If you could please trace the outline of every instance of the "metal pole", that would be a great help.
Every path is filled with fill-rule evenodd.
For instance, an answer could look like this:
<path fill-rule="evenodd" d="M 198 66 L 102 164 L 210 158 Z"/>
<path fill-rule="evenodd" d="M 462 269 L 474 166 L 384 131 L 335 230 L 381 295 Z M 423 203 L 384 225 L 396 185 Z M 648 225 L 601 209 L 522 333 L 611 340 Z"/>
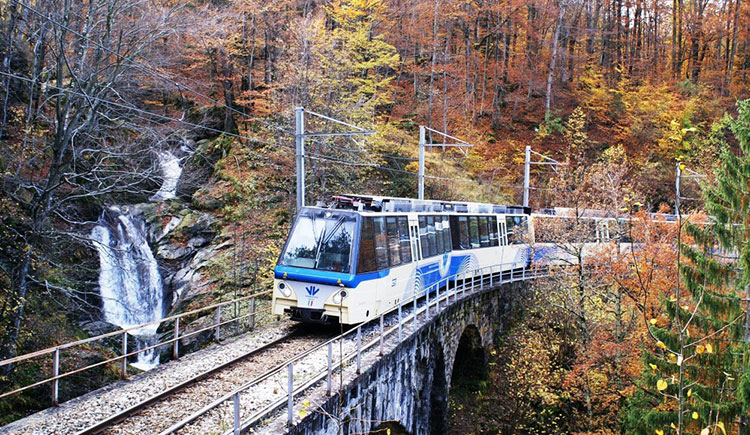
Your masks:
<path fill-rule="evenodd" d="M 177 360 L 179 357 L 179 341 L 180 323 L 180 319 L 179 317 L 175 319 L 175 327 L 174 338 L 175 340 L 173 344 L 173 359 Z"/>
<path fill-rule="evenodd" d="M 680 211 L 679 212 L 680 202 L 680 191 L 681 169 L 681 162 L 677 162 L 676 165 L 675 189 L 676 193 L 675 202 L 675 215 L 679 215 Z"/>
<path fill-rule="evenodd" d="M 215 339 L 218 343 L 220 340 L 220 334 L 221 314 L 221 306 L 217 306 L 216 317 L 216 324 Z"/>
<path fill-rule="evenodd" d="M 401 302 L 399 302 L 398 313 L 398 336 L 399 344 L 402 340 L 402 307 Z"/>
<path fill-rule="evenodd" d="M 361 373 L 361 327 L 357 327 L 357 368 L 356 373 L 359 374 Z"/>
<path fill-rule="evenodd" d="M 383 354 L 384 331 L 384 318 L 383 314 L 381 314 L 380 319 L 380 340 L 379 347 L 380 345 L 379 355 L 382 356 Z"/>
<path fill-rule="evenodd" d="M 234 394 L 233 398 L 234 410 L 234 435 L 240 435 L 241 431 L 240 430 L 240 403 L 239 392 Z"/>
<path fill-rule="evenodd" d="M 524 175 L 523 198 L 523 206 L 528 208 L 529 202 L 530 178 L 530 168 L 531 150 L 531 146 L 525 146 L 525 160 Z"/>
<path fill-rule="evenodd" d="M 415 287 L 414 291 L 413 302 L 413 328 L 415 332 L 417 328 L 417 292 Z"/>
<path fill-rule="evenodd" d="M 425 127 L 420 125 L 419 130 L 419 156 L 418 179 L 418 199 L 423 200 L 424 198 L 425 170 L 425 148 L 426 140 Z"/>
<path fill-rule="evenodd" d="M 52 401 L 53 405 L 57 406 L 59 402 L 58 400 L 59 388 L 59 381 L 58 377 L 59 375 L 59 371 L 60 349 L 56 348 L 53 355 L 53 374 L 54 378 L 52 385 Z"/>
<path fill-rule="evenodd" d="M 121 366 L 121 378 L 126 380 L 127 376 L 127 358 L 126 356 L 128 352 L 128 345 L 127 332 L 123 332 L 122 337 L 122 357 L 123 355 Z"/>
<path fill-rule="evenodd" d="M 255 325 L 255 320 L 256 302 L 256 298 L 254 297 L 250 299 L 250 309 L 252 314 L 249 318 L 249 326 L 251 330 L 254 329 Z"/>
<path fill-rule="evenodd" d="M 297 213 L 305 204 L 305 163 L 304 158 L 305 154 L 304 145 L 304 135 L 305 131 L 304 118 L 304 107 L 296 107 L 295 112 L 296 165 L 297 193 L 296 191 Z"/>
<path fill-rule="evenodd" d="M 332 389 L 332 355 L 333 343 L 329 341 L 328 345 L 328 349 L 327 370 L 327 387 L 326 396 L 330 396 Z"/>
<path fill-rule="evenodd" d="M 291 361 L 288 365 L 288 405 L 287 422 L 288 426 L 291 426 L 293 422 L 293 364 Z"/>

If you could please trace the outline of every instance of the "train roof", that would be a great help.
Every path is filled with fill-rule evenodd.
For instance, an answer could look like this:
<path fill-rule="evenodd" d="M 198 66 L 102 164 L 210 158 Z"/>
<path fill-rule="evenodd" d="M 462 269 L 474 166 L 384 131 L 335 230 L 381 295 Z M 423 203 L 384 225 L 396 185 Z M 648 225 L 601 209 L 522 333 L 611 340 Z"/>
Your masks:
<path fill-rule="evenodd" d="M 526 214 L 531 214 L 531 208 L 514 205 L 504 205 L 458 201 L 422 200 L 407 198 L 350 194 L 334 195 L 328 203 L 318 203 L 322 207 L 374 212 L 441 212 L 466 213 Z"/>

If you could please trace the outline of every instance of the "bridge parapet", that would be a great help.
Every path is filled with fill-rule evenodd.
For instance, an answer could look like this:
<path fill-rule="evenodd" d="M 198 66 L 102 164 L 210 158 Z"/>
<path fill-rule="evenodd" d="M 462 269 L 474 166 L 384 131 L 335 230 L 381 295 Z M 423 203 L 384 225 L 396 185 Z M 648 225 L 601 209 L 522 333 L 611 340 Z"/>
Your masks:
<path fill-rule="evenodd" d="M 280 417 L 260 431 L 272 433 L 287 430 L 293 434 L 332 434 L 367 433 L 379 427 L 401 426 L 411 434 L 444 433 L 447 416 L 447 399 L 456 363 L 459 370 L 486 370 L 486 367 L 473 367 L 489 347 L 496 342 L 513 313 L 513 309 L 528 287 L 528 281 L 516 281 L 475 292 L 421 322 L 417 330 L 400 342 L 384 346 L 384 356 L 378 356 L 376 350 L 363 359 L 361 375 L 352 369 L 341 374 L 340 386 L 331 397 L 325 397 L 325 385 L 306 395 L 306 401 L 318 405 L 318 409 L 299 409 L 304 417 L 291 428 L 286 428 L 286 419 Z"/>

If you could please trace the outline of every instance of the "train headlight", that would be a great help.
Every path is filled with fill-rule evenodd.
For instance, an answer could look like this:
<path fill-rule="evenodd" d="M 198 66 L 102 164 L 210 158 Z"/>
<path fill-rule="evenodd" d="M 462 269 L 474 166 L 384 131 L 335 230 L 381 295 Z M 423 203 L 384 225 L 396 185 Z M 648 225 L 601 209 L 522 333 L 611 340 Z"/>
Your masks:
<path fill-rule="evenodd" d="M 281 294 L 285 297 L 290 297 L 292 293 L 292 290 L 290 286 L 283 282 L 278 283 L 278 289 Z"/>
<path fill-rule="evenodd" d="M 348 295 L 347 291 L 346 290 L 342 290 L 333 295 L 332 300 L 335 304 L 340 305 L 342 304 L 343 299 L 345 299 Z"/>

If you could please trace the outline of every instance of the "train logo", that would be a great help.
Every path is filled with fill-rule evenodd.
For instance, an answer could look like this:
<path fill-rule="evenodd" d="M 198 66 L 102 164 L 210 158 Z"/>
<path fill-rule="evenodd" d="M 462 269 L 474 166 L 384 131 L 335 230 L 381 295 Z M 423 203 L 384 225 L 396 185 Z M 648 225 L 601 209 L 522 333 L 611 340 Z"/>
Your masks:
<path fill-rule="evenodd" d="M 309 296 L 313 297 L 321 290 L 312 285 L 307 287 L 306 286 L 306 291 Z"/>

